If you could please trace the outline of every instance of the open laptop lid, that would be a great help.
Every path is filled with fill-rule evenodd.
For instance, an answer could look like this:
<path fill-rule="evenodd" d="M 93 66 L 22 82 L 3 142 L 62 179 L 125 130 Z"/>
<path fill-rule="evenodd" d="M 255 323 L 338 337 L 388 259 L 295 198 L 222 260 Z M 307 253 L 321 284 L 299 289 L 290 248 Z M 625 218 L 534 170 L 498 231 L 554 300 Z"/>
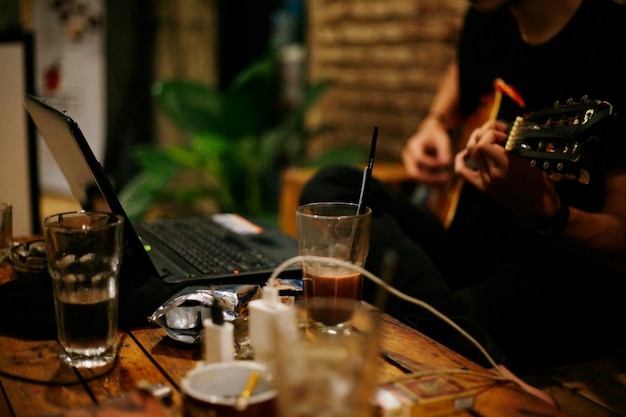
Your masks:
<path fill-rule="evenodd" d="M 52 107 L 33 95 L 26 95 L 24 105 L 44 139 L 49 149 L 67 181 L 74 196 L 85 210 L 98 210 L 109 211 L 122 215 L 125 220 L 125 235 L 126 243 L 133 256 L 133 262 L 138 263 L 145 272 L 159 276 L 121 204 L 110 181 L 102 168 L 77 124 L 72 118 Z"/>

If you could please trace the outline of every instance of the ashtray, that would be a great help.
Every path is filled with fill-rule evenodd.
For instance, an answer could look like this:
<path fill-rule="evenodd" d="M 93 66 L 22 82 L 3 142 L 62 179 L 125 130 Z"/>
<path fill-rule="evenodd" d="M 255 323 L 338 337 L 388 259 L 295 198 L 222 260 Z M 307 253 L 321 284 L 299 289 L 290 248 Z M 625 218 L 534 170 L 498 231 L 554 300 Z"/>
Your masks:
<path fill-rule="evenodd" d="M 47 260 L 45 250 L 45 243 L 43 239 L 36 239 L 15 245 L 11 249 L 11 262 L 14 270 L 18 273 L 34 274 L 47 273 Z"/>

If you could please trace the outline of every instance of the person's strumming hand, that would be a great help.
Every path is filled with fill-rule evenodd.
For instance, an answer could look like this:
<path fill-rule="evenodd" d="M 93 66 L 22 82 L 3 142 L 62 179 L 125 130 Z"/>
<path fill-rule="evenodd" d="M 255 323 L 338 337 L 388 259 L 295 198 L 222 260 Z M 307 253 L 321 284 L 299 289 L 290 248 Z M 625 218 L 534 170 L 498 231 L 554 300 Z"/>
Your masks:
<path fill-rule="evenodd" d="M 515 212 L 518 217 L 525 219 L 540 217 L 549 217 L 558 211 L 560 203 L 559 198 L 555 190 L 554 183 L 545 172 L 531 166 L 528 160 L 505 150 L 503 145 L 507 137 L 506 131 L 507 125 L 497 121 L 488 121 L 472 132 L 465 149 L 457 154 L 455 160 L 455 172 L 479 190 Z"/>
<path fill-rule="evenodd" d="M 427 185 L 434 186 L 442 185 L 449 181 L 452 174 L 453 155 L 452 154 L 450 137 L 447 131 L 447 127 L 445 123 L 435 117 L 427 117 L 422 123 L 418 131 L 408 139 L 402 152 L 402 157 L 405 168 L 409 176 L 419 182 Z"/>

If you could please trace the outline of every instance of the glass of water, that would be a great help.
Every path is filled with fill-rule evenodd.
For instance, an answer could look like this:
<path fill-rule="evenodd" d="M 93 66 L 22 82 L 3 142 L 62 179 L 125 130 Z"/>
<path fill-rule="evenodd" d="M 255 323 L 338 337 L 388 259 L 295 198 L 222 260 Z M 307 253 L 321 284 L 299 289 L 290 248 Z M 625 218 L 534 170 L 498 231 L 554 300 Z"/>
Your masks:
<path fill-rule="evenodd" d="M 114 361 L 117 354 L 118 286 L 118 277 L 122 259 L 123 245 L 123 217 L 107 212 L 82 211 L 57 214 L 48 217 L 44 220 L 48 269 L 52 278 L 58 337 L 61 360 L 71 366 L 91 368 L 106 365 Z"/>

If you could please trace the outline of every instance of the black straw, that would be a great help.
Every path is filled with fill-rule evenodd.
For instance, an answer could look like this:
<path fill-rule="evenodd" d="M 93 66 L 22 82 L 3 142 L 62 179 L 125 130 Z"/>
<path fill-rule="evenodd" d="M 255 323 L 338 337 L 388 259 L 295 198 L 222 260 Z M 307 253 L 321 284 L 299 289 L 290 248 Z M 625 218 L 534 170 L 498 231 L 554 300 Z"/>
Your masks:
<path fill-rule="evenodd" d="M 361 214 L 365 213 L 366 207 L 366 201 L 371 179 L 374 162 L 375 151 L 378 132 L 378 126 L 375 126 L 373 132 L 371 143 L 369 159 L 368 165 L 366 166 L 364 170 L 358 205 L 357 214 Z"/>

